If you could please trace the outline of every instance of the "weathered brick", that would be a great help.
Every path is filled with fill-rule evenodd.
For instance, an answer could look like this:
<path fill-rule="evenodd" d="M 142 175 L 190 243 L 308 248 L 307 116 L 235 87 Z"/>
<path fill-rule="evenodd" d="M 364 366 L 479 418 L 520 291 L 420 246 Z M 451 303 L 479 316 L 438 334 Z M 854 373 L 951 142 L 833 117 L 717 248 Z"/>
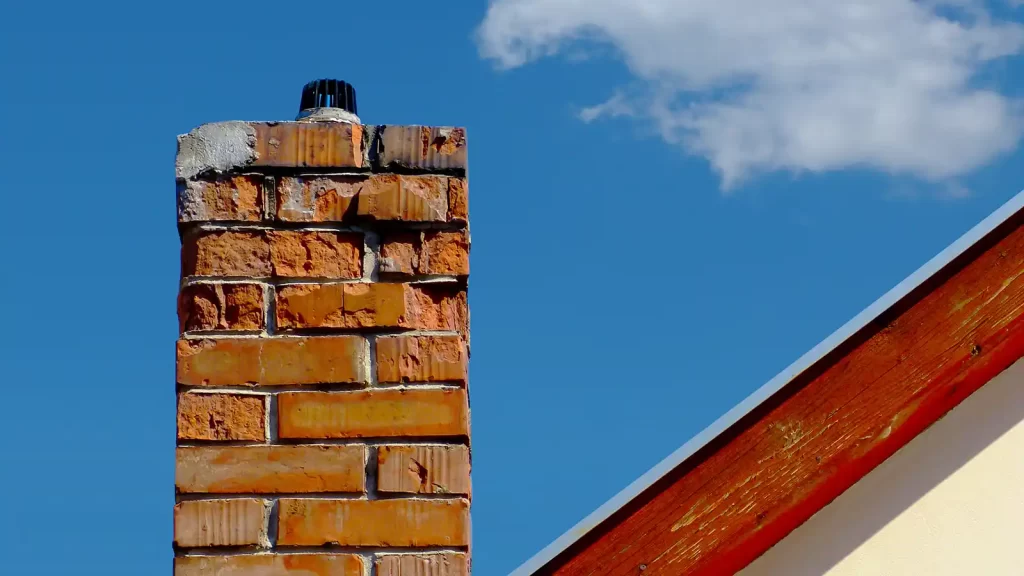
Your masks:
<path fill-rule="evenodd" d="M 256 140 L 255 146 L 256 158 L 252 161 L 251 166 L 273 167 L 358 168 L 362 166 L 363 152 L 363 126 L 337 122 L 308 123 L 286 122 L 274 123 L 252 123 L 251 127 L 255 130 Z"/>
<path fill-rule="evenodd" d="M 342 546 L 468 546 L 470 533 L 469 514 L 469 502 L 465 500 L 407 500 L 403 499 L 365 500 L 293 499 L 284 497 L 280 502 L 278 545 L 317 546 L 333 543 Z"/>
<path fill-rule="evenodd" d="M 468 338 L 469 328 L 469 316 L 467 294 L 463 287 L 457 283 L 449 282 L 437 282 L 417 285 L 412 293 L 415 309 L 415 328 L 430 330 L 446 330 L 457 331 Z"/>
<path fill-rule="evenodd" d="M 339 383 L 366 383 L 365 360 L 368 353 L 368 346 L 364 338 L 357 336 L 318 336 L 314 337 L 253 338 L 183 339 L 177 343 L 177 380 L 179 384 L 197 386 L 334 384 Z"/>
<path fill-rule="evenodd" d="M 220 284 L 199 283 L 186 286 L 179 293 L 179 327 L 181 331 L 226 329 L 235 330 L 258 330 L 265 327 L 265 293 L 264 286 L 260 284 Z"/>
<path fill-rule="evenodd" d="M 262 493 L 365 492 L 365 448 L 361 446 L 262 446 L 228 447 L 202 446 L 177 448 L 176 487 L 180 493 Z"/>
<path fill-rule="evenodd" d="M 446 275 L 456 275 L 461 276 L 469 274 L 469 237 L 466 231 L 451 232 L 427 231 L 419 234 L 411 233 L 399 233 L 385 236 L 381 249 L 381 272 L 409 274 Z"/>
<path fill-rule="evenodd" d="M 283 221 L 296 222 L 318 222 L 351 220 L 355 215 L 356 197 L 366 176 L 317 176 L 315 177 L 284 177 L 278 179 L 276 191 L 277 203 L 277 218 Z"/>
<path fill-rule="evenodd" d="M 376 576 L 469 576 L 470 572 L 468 555 L 461 553 L 443 552 L 441 553 L 417 554 L 396 554 L 378 555 L 376 562 Z"/>
<path fill-rule="evenodd" d="M 363 557 L 351 554 L 260 554 L 258 555 L 212 556 L 184 556 L 175 559 L 175 576 L 363 576 L 365 570 Z M 448 573 L 442 573 L 438 576 L 448 576 Z M 435 576 L 431 572 L 425 576 Z M 450 573 L 455 576 L 461 573 Z M 391 576 L 398 576 L 398 572 Z"/>
<path fill-rule="evenodd" d="M 266 439 L 265 422 L 265 400 L 263 396 L 254 395 L 187 393 L 178 394 L 177 433 L 179 440 L 218 440 L 223 441 L 246 440 L 261 441 Z"/>
<path fill-rule="evenodd" d="M 459 336 L 397 336 L 377 338 L 376 345 L 377 377 L 380 383 L 443 382 L 452 382 L 465 383 L 467 376 L 468 355 L 464 341 Z"/>
<path fill-rule="evenodd" d="M 449 188 L 448 192 L 449 202 L 449 208 L 448 219 L 451 221 L 457 221 L 468 222 L 468 184 L 466 179 L 453 177 L 449 179 Z"/>
<path fill-rule="evenodd" d="M 452 275 L 469 275 L 469 237 L 467 232 L 440 232 L 432 231 L 425 233 L 420 260 L 420 273 L 425 274 Z"/>
<path fill-rule="evenodd" d="M 400 232 L 385 235 L 380 247 L 380 272 L 410 275 L 416 274 L 419 268 L 419 256 L 422 245 L 423 232 Z"/>
<path fill-rule="evenodd" d="M 261 221 L 263 209 L 263 175 L 236 175 L 219 177 L 211 180 L 198 181 L 194 180 L 178 182 L 178 217 L 180 222 L 215 221 Z"/>
<path fill-rule="evenodd" d="M 297 439 L 357 438 L 364 437 L 422 437 L 467 436 L 469 432 L 469 413 L 467 396 L 464 389 L 379 389 L 350 392 L 296 392 L 280 394 L 278 400 L 278 430 L 280 438 Z"/>
<path fill-rule="evenodd" d="M 360 217 L 371 219 L 421 222 L 446 221 L 451 187 L 446 176 L 422 176 L 375 174 L 362 176 L 349 176 L 285 177 L 278 180 L 277 191 L 277 217 L 283 221 L 301 222 L 350 221 Z"/>
<path fill-rule="evenodd" d="M 362 257 L 363 239 L 362 234 L 319 231 L 275 231 L 269 233 L 270 241 L 270 256 L 274 274 L 281 277 L 313 277 L 347 279 L 356 279 L 362 276 Z"/>
<path fill-rule="evenodd" d="M 442 176 L 420 176 L 374 175 L 362 184 L 358 193 L 357 214 L 361 217 L 383 220 L 416 221 L 445 221 L 448 210 L 448 185 L 447 178 Z"/>
<path fill-rule="evenodd" d="M 280 328 L 332 327 L 338 328 L 379 327 L 396 327 L 406 323 L 407 286 L 399 284 L 380 284 L 359 283 L 355 284 L 298 285 L 282 287 L 277 293 L 277 323 Z"/>
<path fill-rule="evenodd" d="M 174 510 L 174 543 L 181 547 L 246 546 L 267 545 L 265 500 L 246 498 L 239 499 L 186 501 L 178 503 Z"/>
<path fill-rule="evenodd" d="M 377 129 L 380 136 L 381 148 L 379 152 L 379 165 L 384 168 L 413 168 L 433 170 L 465 169 L 467 160 L 466 134 L 464 128 L 415 126 L 382 126 Z"/>
<path fill-rule="evenodd" d="M 330 284 L 328 285 L 297 285 L 280 287 L 276 293 L 276 325 L 282 329 L 309 327 L 347 327 L 344 306 L 344 294 L 347 284 Z"/>
<path fill-rule="evenodd" d="M 462 445 L 429 446 L 423 445 L 412 445 L 410 446 L 381 446 L 378 450 L 378 490 L 382 492 L 436 494 L 447 494 L 470 495 L 470 455 L 468 446 Z"/>
<path fill-rule="evenodd" d="M 201 126 L 178 138 L 179 149 L 176 165 L 176 178 L 189 179 L 208 172 L 222 172 L 250 167 L 284 167 L 359 168 L 363 166 L 364 126 L 338 122 L 221 122 Z M 399 167 L 432 170 L 465 170 L 467 158 L 466 129 L 449 127 L 405 126 L 378 126 L 377 131 L 380 137 L 377 162 L 378 167 L 387 168 Z"/>
<path fill-rule="evenodd" d="M 279 328 L 354 328 L 385 327 L 436 330 L 468 330 L 468 315 L 465 292 L 453 283 L 434 283 L 419 285 L 384 283 L 347 283 L 349 284 L 295 285 L 282 287 L 277 293 L 276 320 Z"/>
<path fill-rule="evenodd" d="M 371 284 L 349 284 L 344 286 L 344 323 L 350 327 L 396 327 L 410 321 L 405 318 L 408 309 L 406 295 L 407 287 L 399 284 L 390 284 L 375 283 Z"/>
<path fill-rule="evenodd" d="M 270 245 L 265 233 L 258 231 L 207 231 L 188 235 L 183 239 L 182 254 L 182 275 L 187 276 L 240 276 L 261 277 L 270 276 L 272 272 L 270 257 Z"/>
<path fill-rule="evenodd" d="M 257 231 L 204 231 L 186 236 L 182 250 L 182 272 L 184 276 L 266 277 L 270 276 L 299 278 L 312 277 L 354 279 L 362 276 L 362 255 L 363 239 L 361 234 L 323 231 Z"/>

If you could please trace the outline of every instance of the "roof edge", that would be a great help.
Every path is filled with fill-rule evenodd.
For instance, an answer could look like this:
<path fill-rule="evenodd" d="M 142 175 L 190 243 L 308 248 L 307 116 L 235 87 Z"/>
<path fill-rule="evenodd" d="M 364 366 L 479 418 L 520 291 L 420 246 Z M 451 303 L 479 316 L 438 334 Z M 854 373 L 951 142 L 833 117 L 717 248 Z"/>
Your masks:
<path fill-rule="evenodd" d="M 951 263 L 966 251 L 1024 208 L 1024 189 L 980 222 L 818 344 L 707 427 L 512 572 L 509 576 L 530 576 L 547 565 L 570 547 L 693 455 L 830 353 Z"/>

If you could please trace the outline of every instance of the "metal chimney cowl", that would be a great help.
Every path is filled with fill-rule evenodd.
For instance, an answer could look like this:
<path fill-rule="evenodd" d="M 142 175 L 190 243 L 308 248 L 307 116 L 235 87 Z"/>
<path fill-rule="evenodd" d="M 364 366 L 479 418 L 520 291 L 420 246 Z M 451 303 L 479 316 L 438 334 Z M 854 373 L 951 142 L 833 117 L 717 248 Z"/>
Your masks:
<path fill-rule="evenodd" d="M 307 122 L 345 122 L 355 124 L 360 123 L 357 113 L 355 89 L 352 85 L 342 80 L 332 79 L 318 79 L 307 83 L 303 88 L 300 103 L 300 110 L 296 120 Z"/>

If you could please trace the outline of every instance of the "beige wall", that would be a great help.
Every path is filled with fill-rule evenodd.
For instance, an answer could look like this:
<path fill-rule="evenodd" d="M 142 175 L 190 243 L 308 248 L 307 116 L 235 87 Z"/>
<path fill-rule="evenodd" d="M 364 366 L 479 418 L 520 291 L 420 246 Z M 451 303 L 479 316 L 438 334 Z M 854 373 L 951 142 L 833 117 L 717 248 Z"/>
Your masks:
<path fill-rule="evenodd" d="M 969 575 L 1024 575 L 1024 359 L 990 382 L 740 573 L 744 576 L 798 576 L 827 574 L 831 576 L 898 575 L 958 576 Z"/>

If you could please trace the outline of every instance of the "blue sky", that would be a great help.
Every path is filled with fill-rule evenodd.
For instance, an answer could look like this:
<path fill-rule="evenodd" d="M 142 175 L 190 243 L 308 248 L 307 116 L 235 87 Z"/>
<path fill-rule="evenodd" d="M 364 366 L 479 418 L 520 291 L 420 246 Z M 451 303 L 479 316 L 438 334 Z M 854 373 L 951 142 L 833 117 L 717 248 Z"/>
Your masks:
<path fill-rule="evenodd" d="M 489 9 L 484 3 L 334 3 L 300 11 L 267 1 L 79 4 L 9 3 L 0 9 L 7 31 L 0 39 L 1 152 L 7 216 L 1 230 L 5 330 L 0 333 L 4 389 L 0 443 L 5 459 L 0 492 L 8 496 L 0 522 L 4 572 L 19 575 L 170 573 L 174 427 L 173 350 L 178 263 L 173 174 L 175 136 L 208 121 L 292 119 L 302 84 L 315 77 L 342 77 L 356 86 L 364 122 L 468 126 L 471 162 L 474 503 L 474 570 L 479 574 L 506 574 L 696 433 L 1017 192 L 1024 184 L 1021 111 L 1023 14 L 1010 3 L 862 0 L 845 10 L 809 0 L 785 0 L 768 15 L 749 1 L 649 1 L 627 11 L 625 0 L 502 0 Z"/>

